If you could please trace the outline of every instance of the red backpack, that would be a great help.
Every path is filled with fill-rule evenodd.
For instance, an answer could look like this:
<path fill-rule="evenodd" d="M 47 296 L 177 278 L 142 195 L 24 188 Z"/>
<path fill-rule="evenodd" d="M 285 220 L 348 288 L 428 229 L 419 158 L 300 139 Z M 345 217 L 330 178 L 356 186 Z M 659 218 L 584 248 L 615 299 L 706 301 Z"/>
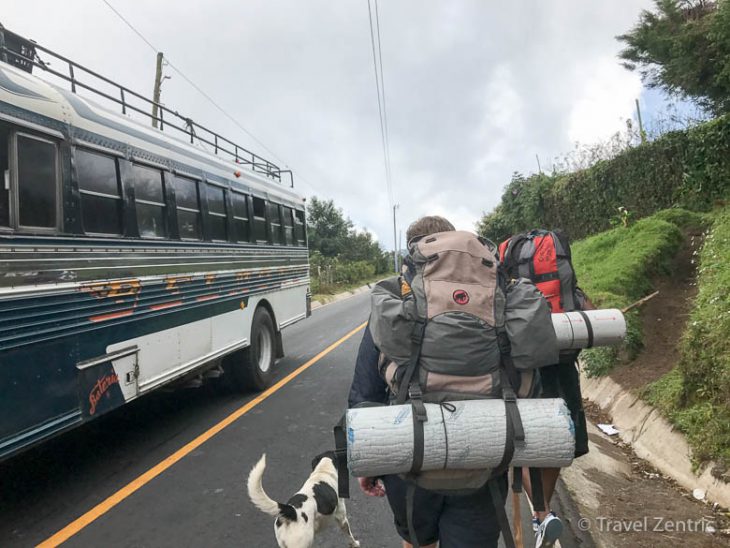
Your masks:
<path fill-rule="evenodd" d="M 547 299 L 553 313 L 582 310 L 584 298 L 578 289 L 576 277 L 571 260 L 571 251 L 567 237 L 560 232 L 537 229 L 529 232 L 516 235 L 502 242 L 499 246 L 500 259 L 510 278 L 529 278 Z"/>

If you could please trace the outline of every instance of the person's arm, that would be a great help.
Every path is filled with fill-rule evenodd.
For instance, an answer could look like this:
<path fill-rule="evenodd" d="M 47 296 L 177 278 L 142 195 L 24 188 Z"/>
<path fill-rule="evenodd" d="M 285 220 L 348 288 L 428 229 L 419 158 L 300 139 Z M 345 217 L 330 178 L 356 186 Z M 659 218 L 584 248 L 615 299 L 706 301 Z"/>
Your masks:
<path fill-rule="evenodd" d="M 579 310 L 596 310 L 595 306 L 590 299 L 580 287 L 576 287 L 576 292 L 579 298 Z"/>
<path fill-rule="evenodd" d="M 348 397 L 348 407 L 351 408 L 363 403 L 368 402 L 387 404 L 388 398 L 387 385 L 380 375 L 378 368 L 378 364 L 380 353 L 374 342 L 368 326 L 365 330 L 358 352 L 354 374 Z"/>
<path fill-rule="evenodd" d="M 380 375 L 378 365 L 380 352 L 375 345 L 368 325 L 365 330 L 358 352 L 353 379 L 348 398 L 348 407 L 351 408 L 366 402 L 371 402 L 387 404 L 388 398 L 387 385 Z M 385 491 L 382 482 L 376 477 L 362 477 L 357 479 L 361 489 L 367 496 L 384 497 Z"/>

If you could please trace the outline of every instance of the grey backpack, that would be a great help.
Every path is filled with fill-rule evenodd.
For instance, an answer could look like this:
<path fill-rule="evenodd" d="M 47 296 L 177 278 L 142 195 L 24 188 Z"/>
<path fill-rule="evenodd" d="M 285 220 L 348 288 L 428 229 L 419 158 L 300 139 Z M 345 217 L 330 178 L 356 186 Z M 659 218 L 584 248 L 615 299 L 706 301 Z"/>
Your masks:
<path fill-rule="evenodd" d="M 381 353 L 381 373 L 386 381 L 396 404 L 411 403 L 414 420 L 414 454 L 409 480 L 424 488 L 452 494 L 470 492 L 481 487 L 495 474 L 504 470 L 512 459 L 515 443 L 525 440 L 515 398 L 528 396 L 536 378 L 535 369 L 558 362 L 558 350 L 548 305 L 540 293 L 529 280 L 521 279 L 507 283 L 499 265 L 494 244 L 467 231 L 452 231 L 434 234 L 409 243 L 408 276 L 393 277 L 378 283 L 372 290 L 372 309 L 369 326 L 374 341 Z M 504 398 L 508 433 L 502 463 L 494 470 L 451 470 L 420 472 L 423 456 L 423 421 L 427 420 L 423 402 L 447 404 L 456 399 Z"/>

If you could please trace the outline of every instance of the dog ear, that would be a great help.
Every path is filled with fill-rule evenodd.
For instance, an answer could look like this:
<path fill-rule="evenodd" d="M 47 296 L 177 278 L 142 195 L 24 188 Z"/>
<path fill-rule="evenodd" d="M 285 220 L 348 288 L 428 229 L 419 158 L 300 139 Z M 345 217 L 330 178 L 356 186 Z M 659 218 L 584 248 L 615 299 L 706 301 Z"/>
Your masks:
<path fill-rule="evenodd" d="M 326 458 L 330 458 L 335 466 L 337 461 L 336 459 L 336 455 L 334 451 L 326 451 L 314 457 L 312 461 L 312 469 L 315 469 L 319 463 L 322 459 Z"/>

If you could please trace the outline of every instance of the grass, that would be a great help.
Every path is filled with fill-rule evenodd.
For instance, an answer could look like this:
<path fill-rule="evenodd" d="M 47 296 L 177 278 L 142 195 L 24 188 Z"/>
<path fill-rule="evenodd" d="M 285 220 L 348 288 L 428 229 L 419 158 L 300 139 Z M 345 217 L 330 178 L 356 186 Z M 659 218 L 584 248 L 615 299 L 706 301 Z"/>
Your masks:
<path fill-rule="evenodd" d="M 651 292 L 654 278 L 670 273 L 671 263 L 683 240 L 683 231 L 704 228 L 712 224 L 699 255 L 699 291 L 684 334 L 680 342 L 680 359 L 678 365 L 660 379 L 646 387 L 641 395 L 670 420 L 687 438 L 693 452 L 693 461 L 697 467 L 710 460 L 719 461 L 721 471 L 730 466 L 730 289 L 730 206 L 714 214 L 701 214 L 679 209 L 663 210 L 626 228 L 616 228 L 573 244 L 573 261 L 580 284 L 598 307 L 623 307 Z M 636 310 L 628 314 L 628 336 L 623 348 L 600 348 L 583 351 L 588 376 L 607 374 L 622 356 L 630 359 L 640 350 L 642 342 L 640 319 Z"/>
<path fill-rule="evenodd" d="M 699 289 L 697 298 L 689 319 L 687 329 L 680 343 L 681 356 L 678 366 L 669 373 L 648 387 L 645 398 L 656 406 L 688 437 L 696 465 L 711 459 L 722 461 L 726 466 L 730 466 L 730 290 L 730 208 L 726 208 L 715 215 L 714 223 L 699 254 Z"/>
<path fill-rule="evenodd" d="M 574 267 L 581 287 L 598 308 L 622 308 L 650 293 L 652 289 L 652 281 L 656 276 L 669 274 L 672 261 L 684 240 L 680 227 L 702 221 L 696 214 L 682 210 L 667 210 L 641 220 L 627 227 L 618 227 L 577 242 L 572 246 Z M 627 313 L 627 338 L 622 346 L 591 349 L 581 353 L 588 376 L 606 375 L 618 362 L 620 355 L 632 360 L 642 348 L 641 325 L 638 310 Z"/>
<path fill-rule="evenodd" d="M 374 283 L 388 276 L 388 274 L 379 274 L 351 283 L 344 283 L 321 285 L 317 287 L 316 292 L 312 296 L 312 301 L 318 301 L 322 303 L 329 302 L 336 295 L 340 293 L 350 291 L 358 288 L 364 285 Z"/>
<path fill-rule="evenodd" d="M 669 222 L 676 225 L 683 230 L 694 229 L 703 229 L 712 223 L 712 216 L 708 214 L 690 211 L 678 208 L 672 208 L 660 211 L 652 216 L 652 218 Z"/>
<path fill-rule="evenodd" d="M 652 288 L 652 278 L 660 274 L 668 273 L 671 262 L 683 240 L 682 232 L 676 224 L 660 218 L 651 217 L 640 220 L 627 228 L 616 228 L 582 240 L 573 245 L 573 261 L 580 284 L 592 298 L 602 305 L 608 304 L 615 306 L 628 304 L 646 295 Z"/>

